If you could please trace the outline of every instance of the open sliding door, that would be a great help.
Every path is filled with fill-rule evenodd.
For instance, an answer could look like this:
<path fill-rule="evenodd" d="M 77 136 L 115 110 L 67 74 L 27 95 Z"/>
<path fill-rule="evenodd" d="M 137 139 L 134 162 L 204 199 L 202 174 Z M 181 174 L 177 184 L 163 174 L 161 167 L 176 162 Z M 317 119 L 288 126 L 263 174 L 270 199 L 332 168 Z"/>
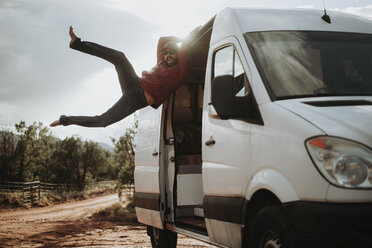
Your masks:
<path fill-rule="evenodd" d="M 140 110 L 140 120 L 138 130 L 136 149 L 134 178 L 135 184 L 135 208 L 137 216 L 139 222 L 162 229 L 164 221 L 163 216 L 164 207 L 161 207 L 160 169 L 161 147 L 162 105 L 157 110 L 150 107 L 145 108 Z"/>

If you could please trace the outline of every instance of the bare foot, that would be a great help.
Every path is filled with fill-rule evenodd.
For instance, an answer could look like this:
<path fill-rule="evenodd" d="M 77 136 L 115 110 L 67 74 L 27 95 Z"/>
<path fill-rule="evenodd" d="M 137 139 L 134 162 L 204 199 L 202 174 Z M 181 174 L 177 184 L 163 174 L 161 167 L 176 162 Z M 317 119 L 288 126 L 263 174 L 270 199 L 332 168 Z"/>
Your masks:
<path fill-rule="evenodd" d="M 70 44 L 71 44 L 78 38 L 75 34 L 73 30 L 73 28 L 71 25 L 69 28 L 69 34 L 71 38 Z"/>
<path fill-rule="evenodd" d="M 53 122 L 48 126 L 52 127 L 55 127 L 60 125 L 60 124 L 59 120 L 57 120 Z"/>

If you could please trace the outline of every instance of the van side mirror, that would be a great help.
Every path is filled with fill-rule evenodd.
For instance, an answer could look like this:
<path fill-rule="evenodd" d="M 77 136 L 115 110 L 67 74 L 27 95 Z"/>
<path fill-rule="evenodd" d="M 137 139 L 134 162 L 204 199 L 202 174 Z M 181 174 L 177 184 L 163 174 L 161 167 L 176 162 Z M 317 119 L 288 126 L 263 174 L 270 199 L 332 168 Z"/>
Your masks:
<path fill-rule="evenodd" d="M 219 76 L 214 78 L 212 82 L 212 103 L 217 113 L 222 119 L 226 119 L 233 118 L 239 115 L 239 112 L 237 106 L 236 98 L 234 93 L 233 82 L 234 79 L 232 75 L 225 75 Z"/>

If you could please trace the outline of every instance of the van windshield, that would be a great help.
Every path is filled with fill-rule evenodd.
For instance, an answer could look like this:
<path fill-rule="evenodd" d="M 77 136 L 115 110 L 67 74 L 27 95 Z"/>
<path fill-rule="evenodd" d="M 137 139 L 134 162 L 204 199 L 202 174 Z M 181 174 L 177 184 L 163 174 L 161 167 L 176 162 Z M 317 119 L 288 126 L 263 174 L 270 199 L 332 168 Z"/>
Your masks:
<path fill-rule="evenodd" d="M 263 80 L 273 100 L 280 99 L 321 96 L 372 95 L 372 34 L 366 34 L 333 32 L 317 32 L 311 31 L 307 32 L 295 31 L 272 31 L 268 32 L 262 32 L 246 33 L 245 36 L 247 43 Z"/>

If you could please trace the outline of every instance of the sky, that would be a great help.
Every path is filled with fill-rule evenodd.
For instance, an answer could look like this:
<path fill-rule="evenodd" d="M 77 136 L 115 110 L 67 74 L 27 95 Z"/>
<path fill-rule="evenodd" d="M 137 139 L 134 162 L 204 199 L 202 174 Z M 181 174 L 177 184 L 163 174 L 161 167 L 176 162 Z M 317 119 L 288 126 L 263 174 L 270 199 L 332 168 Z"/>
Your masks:
<path fill-rule="evenodd" d="M 217 13 L 227 7 L 264 8 L 308 8 L 323 9 L 323 0 L 190 0 L 184 1 L 170 0 L 36 0 L 0 0 L 0 129 L 11 129 L 22 120 L 28 125 L 38 121 L 47 126 L 61 115 L 95 115 L 103 113 L 122 96 L 116 73 L 112 65 L 105 61 L 76 51 L 69 48 L 68 27 L 72 25 L 76 34 L 84 40 L 95 42 L 124 52 L 139 76 L 143 70 L 149 70 L 156 64 L 156 47 L 158 38 L 167 35 L 177 36 L 183 38 L 196 27 L 205 23 Z M 86 128 L 73 125 L 51 128 L 53 135 L 62 139 L 77 134 L 83 139 L 111 144 L 111 137 L 116 139 L 123 135 L 126 128 L 131 127 L 134 119 L 133 115 L 105 128 Z M 325 0 L 326 9 L 346 12 L 372 18 L 372 0 Z"/>

